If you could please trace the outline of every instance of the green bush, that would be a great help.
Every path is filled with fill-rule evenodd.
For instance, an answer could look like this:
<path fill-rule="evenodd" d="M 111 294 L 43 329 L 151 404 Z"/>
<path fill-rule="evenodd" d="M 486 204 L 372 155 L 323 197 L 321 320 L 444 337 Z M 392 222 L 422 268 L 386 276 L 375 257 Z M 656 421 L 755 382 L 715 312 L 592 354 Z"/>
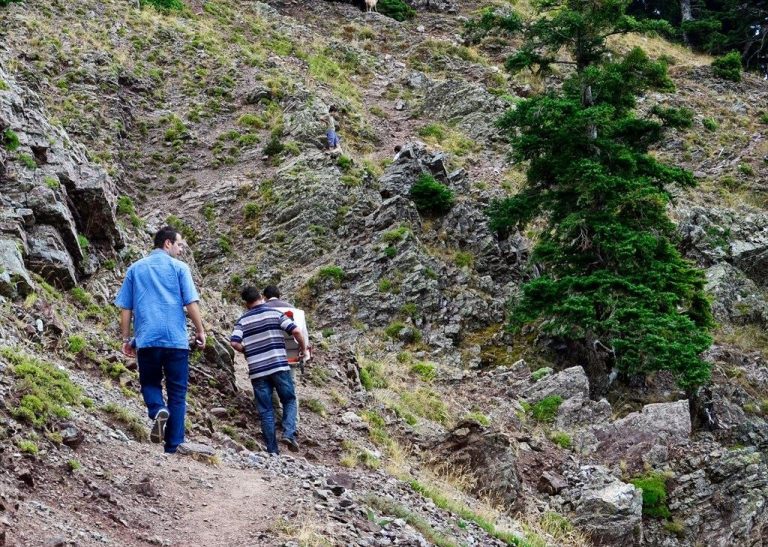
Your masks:
<path fill-rule="evenodd" d="M 8 128 L 2 134 L 2 139 L 0 139 L 0 144 L 9 151 L 15 151 L 20 146 L 20 142 L 18 136 L 12 129 Z"/>
<path fill-rule="evenodd" d="M 703 119 L 702 124 L 708 131 L 713 132 L 717 130 L 719 126 L 718 125 L 718 124 L 714 118 L 707 118 Z"/>
<path fill-rule="evenodd" d="M 406 226 L 401 226 L 397 228 L 383 233 L 381 238 L 383 242 L 388 243 L 395 243 L 403 240 L 407 237 L 411 230 Z"/>
<path fill-rule="evenodd" d="M 484 427 L 489 427 L 491 423 L 491 419 L 486 415 L 477 411 L 473 411 L 466 414 L 463 419 L 465 420 L 474 422 Z"/>
<path fill-rule="evenodd" d="M 555 395 L 550 395 L 533 404 L 525 404 L 523 405 L 527 412 L 530 412 L 534 419 L 540 422 L 547 423 L 553 422 L 559 408 L 563 401 L 562 397 Z"/>
<path fill-rule="evenodd" d="M 742 64 L 741 56 L 737 51 L 733 51 L 719 58 L 712 62 L 713 72 L 717 77 L 736 82 L 741 82 Z"/>
<path fill-rule="evenodd" d="M 401 21 L 412 18 L 416 15 L 416 11 L 402 0 L 379 0 L 377 4 L 377 11 L 382 14 L 390 17 L 396 20 Z"/>
<path fill-rule="evenodd" d="M 38 166 L 33 156 L 25 153 L 20 153 L 18 159 L 26 168 L 31 169 L 36 169 Z"/>
<path fill-rule="evenodd" d="M 19 449 L 22 453 L 33 455 L 38 454 L 39 450 L 37 444 L 31 440 L 23 439 L 16 442 Z"/>
<path fill-rule="evenodd" d="M 185 7 L 182 0 L 140 0 L 141 6 L 145 6 L 149 5 L 162 12 L 183 11 Z"/>
<path fill-rule="evenodd" d="M 572 439 L 570 435 L 564 432 L 558 431 L 553 433 L 549 436 L 553 443 L 565 449 L 571 448 L 572 444 Z"/>
<path fill-rule="evenodd" d="M 18 398 L 18 403 L 10 408 L 11 414 L 18 419 L 23 420 L 37 427 L 42 427 L 48 424 L 55 418 L 68 418 L 70 413 L 66 406 L 81 403 L 82 390 L 73 383 L 65 371 L 59 369 L 52 364 L 34 358 L 9 347 L 0 348 L 0 355 L 11 363 L 11 372 L 16 381 L 15 393 Z"/>
<path fill-rule="evenodd" d="M 636 487 L 642 489 L 643 505 L 643 514 L 646 516 L 666 519 L 670 517 L 670 512 L 667 503 L 667 492 L 666 483 L 667 479 L 663 474 L 657 473 L 650 473 L 644 476 L 635 478 L 629 481 Z"/>
<path fill-rule="evenodd" d="M 263 150 L 263 154 L 271 158 L 279 155 L 284 151 L 285 147 L 281 141 L 280 136 L 273 134 L 267 144 Z"/>
<path fill-rule="evenodd" d="M 427 362 L 419 362 L 411 366 L 410 372 L 418 376 L 423 380 L 427 382 L 433 381 L 437 377 L 437 372 L 434 364 Z"/>
<path fill-rule="evenodd" d="M 385 388 L 389 386 L 385 376 L 385 373 L 381 364 L 373 361 L 366 361 L 360 369 L 360 380 L 362 385 L 366 391 L 370 391 L 375 388 Z"/>
<path fill-rule="evenodd" d="M 423 213 L 429 213 L 442 214 L 448 212 L 451 208 L 455 199 L 452 190 L 440 183 L 431 175 L 427 174 L 423 174 L 411 188 L 410 192 L 410 196 L 419 211 Z"/>
<path fill-rule="evenodd" d="M 332 265 L 321 268 L 317 274 L 320 279 L 331 279 L 335 281 L 337 285 L 340 285 L 343 280 L 345 276 L 345 271 L 340 267 L 335 265 Z"/>
<path fill-rule="evenodd" d="M 70 353 L 76 354 L 81 353 L 85 349 L 86 345 L 86 341 L 84 337 L 79 335 L 72 335 L 68 337 L 67 344 L 67 348 Z"/>
<path fill-rule="evenodd" d="M 531 379 L 536 382 L 552 373 L 552 369 L 549 367 L 542 367 L 534 371 L 531 375 Z"/>

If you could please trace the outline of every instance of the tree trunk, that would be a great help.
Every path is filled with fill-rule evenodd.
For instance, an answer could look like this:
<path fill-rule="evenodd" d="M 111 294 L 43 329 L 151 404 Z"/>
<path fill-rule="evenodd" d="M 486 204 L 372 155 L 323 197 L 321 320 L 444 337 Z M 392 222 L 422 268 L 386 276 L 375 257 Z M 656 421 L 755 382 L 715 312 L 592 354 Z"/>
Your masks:
<path fill-rule="evenodd" d="M 582 97 L 581 101 L 583 106 L 592 106 L 594 103 L 591 86 L 589 85 L 582 85 Z M 589 140 L 593 141 L 597 139 L 597 129 L 596 125 L 592 124 L 588 127 L 587 134 Z"/>
<path fill-rule="evenodd" d="M 691 0 L 680 0 L 680 4 L 681 18 L 682 24 L 689 21 L 692 21 L 693 19 L 691 7 Z M 689 46 L 689 39 L 687 33 L 683 31 L 683 38 L 685 43 Z"/>

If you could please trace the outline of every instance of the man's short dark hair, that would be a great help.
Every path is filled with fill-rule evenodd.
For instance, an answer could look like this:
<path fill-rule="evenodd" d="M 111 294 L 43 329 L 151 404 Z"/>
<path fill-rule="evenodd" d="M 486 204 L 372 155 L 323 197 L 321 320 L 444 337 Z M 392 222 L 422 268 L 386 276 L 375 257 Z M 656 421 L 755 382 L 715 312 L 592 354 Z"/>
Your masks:
<path fill-rule="evenodd" d="M 241 298 L 248 304 L 249 304 L 258 300 L 261 298 L 261 294 L 257 288 L 253 286 L 246 286 L 241 292 Z"/>
<path fill-rule="evenodd" d="M 329 112 L 336 112 L 338 111 L 338 107 L 334 104 L 331 104 L 329 108 Z"/>
<path fill-rule="evenodd" d="M 175 243 L 179 234 L 177 230 L 170 226 L 165 226 L 156 233 L 154 237 L 154 248 L 158 249 L 162 249 L 164 247 L 165 241 L 169 240 L 173 243 Z"/>
<path fill-rule="evenodd" d="M 273 298 L 280 298 L 281 294 L 277 286 L 269 285 L 263 289 L 263 293 L 264 297 L 268 299 Z"/>
<path fill-rule="evenodd" d="M 401 151 L 402 150 L 402 146 L 400 145 L 396 145 L 394 148 L 394 150 L 396 153 Z"/>

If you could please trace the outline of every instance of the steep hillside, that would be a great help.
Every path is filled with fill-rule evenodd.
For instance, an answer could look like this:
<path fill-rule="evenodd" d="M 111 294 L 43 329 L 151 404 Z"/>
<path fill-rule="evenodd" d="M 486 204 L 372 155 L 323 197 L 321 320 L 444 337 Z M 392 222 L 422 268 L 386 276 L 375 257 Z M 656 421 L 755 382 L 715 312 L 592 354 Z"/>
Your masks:
<path fill-rule="evenodd" d="M 683 252 L 706 270 L 719 332 L 707 359 L 713 363 L 713 382 L 690 399 L 662 372 L 642 385 L 628 385 L 592 370 L 582 357 L 529 331 L 515 337 L 504 331 L 506 300 L 531 273 L 528 257 L 537 230 L 500 237 L 489 229 L 485 210 L 492 199 L 513 194 L 525 179 L 525 165 L 513 164 L 495 120 L 524 96 L 558 85 L 560 76 L 508 76 L 502 62 L 517 43 L 490 35 L 471 48 L 463 43 L 464 22 L 486 3 L 414 2 L 416 17 L 402 22 L 343 3 L 189 1 L 185 11 L 162 13 L 131 1 L 14 3 L 0 10 L 0 545 L 591 545 L 760 545 L 768 525 L 766 336 L 766 192 L 768 99 L 764 83 L 752 74 L 736 85 L 713 77 L 708 59 L 656 38 L 625 37 L 612 44 L 619 51 L 638 45 L 670 60 L 675 93 L 644 96 L 640 110 L 662 103 L 694 109 L 694 129 L 671 133 L 656 154 L 695 172 L 699 187 L 678 193 L 671 215 L 679 226 Z M 191 454 L 167 457 L 149 443 L 135 365 L 120 354 L 114 295 L 129 264 L 149 250 L 151 233 L 168 222 L 181 230 L 191 249 L 186 256 L 200 288 L 209 345 L 193 355 L 187 431 Z M 244 363 L 227 347 L 228 334 L 240 310 L 239 289 L 273 283 L 308 312 L 316 358 L 299 382 L 301 453 L 276 459 L 266 457 Z M 409 190 L 424 177 L 447 185 L 457 198 L 447 213 L 413 201 Z M 332 103 L 339 106 L 343 156 L 325 154 L 322 115 Z M 527 2 L 513 7 L 530 14 Z"/>

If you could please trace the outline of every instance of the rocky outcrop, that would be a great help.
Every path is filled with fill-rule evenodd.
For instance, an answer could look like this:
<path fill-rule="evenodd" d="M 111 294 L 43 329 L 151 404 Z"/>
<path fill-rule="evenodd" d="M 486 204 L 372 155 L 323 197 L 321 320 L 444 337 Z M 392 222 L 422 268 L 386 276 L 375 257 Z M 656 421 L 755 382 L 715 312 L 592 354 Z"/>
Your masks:
<path fill-rule="evenodd" d="M 566 369 L 553 375 L 546 376 L 525 389 L 521 394 L 524 399 L 535 402 L 550 396 L 558 396 L 565 400 L 575 398 L 583 400 L 588 398 L 589 394 L 589 381 L 582 367 L 579 366 Z"/>
<path fill-rule="evenodd" d="M 457 128 L 474 140 L 486 143 L 501 139 L 502 135 L 500 130 L 496 128 L 496 122 L 508 105 L 479 85 L 459 80 L 447 80 L 432 83 L 428 86 L 421 112 L 429 115 L 430 119 L 434 119 L 449 123 L 458 123 Z"/>
<path fill-rule="evenodd" d="M 589 535 L 596 545 L 640 545 L 642 541 L 642 493 L 635 486 L 623 482 L 612 475 L 607 468 L 595 465 L 581 466 L 576 472 L 565 475 L 571 486 L 563 492 L 564 508 L 572 513 L 574 524 Z"/>
<path fill-rule="evenodd" d="M 52 125 L 46 118 L 40 101 L 33 93 L 19 88 L 0 66 L 0 78 L 6 85 L 0 91 L 0 182 L 2 197 L 0 204 L 0 258 L 0 292 L 9 296 L 24 295 L 30 288 L 30 279 L 27 270 L 37 273 L 51 283 L 64 288 L 72 287 L 81 276 L 92 273 L 96 256 L 85 256 L 98 249 L 109 254 L 123 243 L 114 214 L 115 189 L 111 180 L 103 168 L 90 163 L 83 147 L 72 143 L 64 131 Z"/>
<path fill-rule="evenodd" d="M 461 469 L 473 475 L 476 481 L 472 491 L 478 495 L 503 500 L 506 507 L 514 507 L 518 499 L 520 484 L 516 470 L 516 461 L 513 444 L 509 437 L 498 431 L 491 431 L 472 421 L 464 421 L 458 425 L 430 449 L 435 463 L 443 465 L 449 462 L 453 469 Z"/>

